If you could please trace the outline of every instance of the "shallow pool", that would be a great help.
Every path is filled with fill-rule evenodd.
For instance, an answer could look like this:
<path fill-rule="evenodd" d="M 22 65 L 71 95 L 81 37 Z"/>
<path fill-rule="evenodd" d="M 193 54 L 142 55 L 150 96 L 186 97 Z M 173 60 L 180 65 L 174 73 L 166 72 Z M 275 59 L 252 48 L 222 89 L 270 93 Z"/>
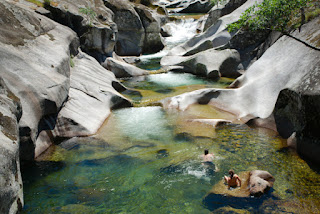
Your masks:
<path fill-rule="evenodd" d="M 274 133 L 263 129 L 254 129 L 242 124 L 233 124 L 221 126 L 215 129 L 210 125 L 192 121 L 197 118 L 221 118 L 232 119 L 232 115 L 221 112 L 206 105 L 195 105 L 183 112 L 171 111 L 167 112 L 158 106 L 133 107 L 114 111 L 99 131 L 96 136 L 84 138 L 74 138 L 52 148 L 35 163 L 31 165 L 25 165 L 23 170 L 25 201 L 25 207 L 23 213 L 207 213 L 211 212 L 230 213 L 318 213 L 320 207 L 319 202 L 320 181 L 319 174 L 311 168 L 292 151 L 284 147 L 284 141 Z M 273 189 L 265 196 L 261 198 L 236 199 L 217 195 L 206 197 L 212 186 L 219 182 L 231 167 L 237 172 L 259 169 L 269 171 L 276 179 Z M 205 148 L 216 155 L 215 166 L 203 166 L 199 157 Z M 174 89 L 180 85 L 172 85 Z"/>

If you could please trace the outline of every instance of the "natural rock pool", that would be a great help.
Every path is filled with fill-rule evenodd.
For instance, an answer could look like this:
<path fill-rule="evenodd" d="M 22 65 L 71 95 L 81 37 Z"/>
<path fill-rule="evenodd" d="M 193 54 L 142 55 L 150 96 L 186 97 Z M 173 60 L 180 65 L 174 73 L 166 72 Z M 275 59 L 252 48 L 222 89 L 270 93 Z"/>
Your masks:
<path fill-rule="evenodd" d="M 23 173 L 24 182 L 25 204 L 24 213 L 205 213 L 216 210 L 262 213 L 273 213 L 286 212 L 301 213 L 301 209 L 307 213 L 316 213 L 319 209 L 320 176 L 293 152 L 284 147 L 284 141 L 274 133 L 266 130 L 251 128 L 242 124 L 236 124 L 220 126 L 216 130 L 210 125 L 192 121 L 192 119 L 219 118 L 232 119 L 232 116 L 204 105 L 195 105 L 184 112 L 167 112 L 157 106 L 133 107 L 114 111 L 96 136 L 85 138 L 75 138 L 54 147 Z M 277 179 L 270 194 L 258 199 L 237 199 L 218 195 L 205 198 L 212 186 L 219 182 L 231 167 L 237 172 L 259 169 L 268 171 Z M 150 104 L 149 100 L 154 101 L 178 93 L 200 87 L 219 87 L 218 83 L 206 81 L 189 74 L 167 74 L 152 75 L 140 81 L 131 79 L 123 83 L 129 87 L 133 86 L 131 81 L 135 81 L 135 90 L 141 90 L 142 98 L 136 105 Z M 206 148 L 217 156 L 215 163 L 218 168 L 217 172 L 202 165 L 199 156 Z M 156 92 L 163 88 L 171 88 L 168 93 Z M 222 80 L 220 87 L 223 87 L 228 80 Z"/>
<path fill-rule="evenodd" d="M 251 127 L 239 123 L 223 125 L 216 128 L 209 124 L 201 123 L 193 119 L 220 119 L 233 120 L 234 116 L 205 105 L 194 105 L 185 111 L 166 110 L 152 104 L 164 98 L 206 87 L 223 88 L 231 83 L 232 79 L 222 79 L 218 82 L 209 81 L 190 74 L 163 73 L 123 80 L 123 84 L 131 90 L 123 94 L 133 100 L 136 107 L 115 110 L 95 136 L 80 138 L 74 138 L 52 147 L 34 163 L 22 165 L 25 202 L 24 213 L 198 213 L 320 213 L 320 185 L 319 168 L 309 165 L 294 152 L 286 148 L 285 141 L 272 131 Z M 206 196 L 213 186 L 222 180 L 231 167 L 238 173 L 258 169 L 269 171 L 277 179 L 268 194 L 260 198 L 236 198 L 217 195 Z M 199 157 L 205 148 L 216 155 L 215 164 L 216 169 L 202 165 Z M 153 66 L 145 62 L 139 65 L 145 68 L 154 68 L 158 62 L 155 58 Z"/>

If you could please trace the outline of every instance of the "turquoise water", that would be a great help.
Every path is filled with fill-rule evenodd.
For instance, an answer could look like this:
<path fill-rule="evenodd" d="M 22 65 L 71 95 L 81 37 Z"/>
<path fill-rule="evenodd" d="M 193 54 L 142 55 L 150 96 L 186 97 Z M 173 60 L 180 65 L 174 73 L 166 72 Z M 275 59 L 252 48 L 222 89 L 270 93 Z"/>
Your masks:
<path fill-rule="evenodd" d="M 199 89 L 206 88 L 225 88 L 233 82 L 233 79 L 225 78 L 221 78 L 219 82 L 215 81 L 206 80 L 205 78 L 197 77 L 195 75 L 187 73 L 174 73 L 171 72 L 167 73 L 153 74 L 146 76 L 141 76 L 123 80 L 122 82 L 129 90 L 124 92 L 123 94 L 128 96 L 136 105 L 143 106 L 148 105 L 165 98 L 175 96 L 183 93 L 188 92 Z"/>
<path fill-rule="evenodd" d="M 220 126 L 215 129 L 211 125 L 194 121 L 194 119 L 221 119 L 234 120 L 234 116 L 205 105 L 194 105 L 184 111 L 167 111 L 153 104 L 164 98 L 206 87 L 224 88 L 234 80 L 223 78 L 216 83 L 190 74 L 163 73 L 122 80 L 122 83 L 129 89 L 123 94 L 133 100 L 136 107 L 115 110 L 95 136 L 80 138 L 74 138 L 52 147 L 34 163 L 23 163 L 22 168 L 24 186 L 25 206 L 22 213 L 72 213 L 76 214 L 85 213 L 195 213 L 320 213 L 320 184 L 319 167 L 310 166 L 295 153 L 286 147 L 284 141 L 276 133 L 263 129 L 252 128 L 242 124 L 232 124 Z M 229 197 L 219 194 L 209 194 L 211 189 L 221 183 L 223 177 L 231 167 L 239 174 L 255 169 L 268 170 L 276 179 L 272 189 L 262 198 L 239 198 Z M 199 157 L 205 148 L 216 155 L 214 166 L 202 165 Z M 157 69 L 158 58 L 142 65 L 151 70 Z"/>
<path fill-rule="evenodd" d="M 233 212 L 266 213 L 287 213 L 317 213 L 319 206 L 319 198 L 320 182 L 319 175 L 314 171 L 292 151 L 285 148 L 283 141 L 275 134 L 262 129 L 254 129 L 242 124 L 236 124 L 221 126 L 214 130 L 212 126 L 191 121 L 192 118 L 199 117 L 196 112 L 204 106 L 196 106 L 182 113 L 164 111 L 161 107 L 150 106 L 121 109 L 114 112 L 96 136 L 84 138 L 74 138 L 54 147 L 33 165 L 24 166 L 24 176 L 25 207 L 23 213 L 209 213 L 209 211 L 227 213 Z M 207 195 L 212 187 L 220 182 L 230 168 L 234 169 L 237 173 L 257 169 L 268 170 L 276 179 L 273 189 L 265 196 L 261 198 L 236 199 L 216 194 Z M 205 148 L 216 155 L 215 166 L 203 166 L 199 157 Z M 207 109 L 207 113 L 199 116 L 211 115 L 218 115 L 214 109 Z"/>

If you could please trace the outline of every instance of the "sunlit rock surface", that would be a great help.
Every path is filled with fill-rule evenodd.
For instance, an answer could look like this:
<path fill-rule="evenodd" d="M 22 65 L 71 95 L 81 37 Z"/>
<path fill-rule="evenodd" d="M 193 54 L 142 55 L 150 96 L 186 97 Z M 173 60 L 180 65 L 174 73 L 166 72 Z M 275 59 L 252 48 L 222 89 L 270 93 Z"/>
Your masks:
<path fill-rule="evenodd" d="M 210 26 L 215 24 L 219 18 L 225 15 L 229 14 L 246 2 L 248 0 L 227 0 L 229 1 L 224 1 L 220 2 L 213 7 L 208 13 L 208 16 L 205 22 L 204 26 L 204 30 L 207 30 Z"/>
<path fill-rule="evenodd" d="M 254 170 L 250 172 L 242 172 L 237 175 L 240 177 L 241 183 L 241 187 L 240 187 L 229 189 L 228 188 L 223 179 L 213 187 L 209 194 L 220 194 L 225 196 L 236 197 L 260 196 L 267 192 L 273 185 L 275 181 L 275 179 L 269 172 L 260 170 Z"/>
<path fill-rule="evenodd" d="M 237 67 L 240 62 L 240 55 L 236 50 L 232 49 L 228 49 L 220 51 L 213 49 L 208 50 L 204 51 L 191 56 L 185 56 L 187 57 L 179 56 L 164 56 L 161 60 L 161 64 L 164 66 L 175 66 L 173 67 L 179 66 L 181 71 L 187 72 L 202 76 L 206 76 L 210 79 L 218 80 L 221 76 L 235 78 L 240 76 L 241 74 L 237 72 Z"/>
<path fill-rule="evenodd" d="M 319 18 L 317 18 L 301 27 L 301 32 L 297 31 L 293 32 L 292 36 L 298 38 L 301 42 L 289 36 L 283 36 L 279 39 L 254 63 L 249 68 L 243 76 L 239 77 L 236 81 L 237 89 L 204 89 L 166 99 L 162 101 L 163 105 L 167 108 L 177 108 L 183 110 L 193 103 L 197 103 L 202 99 L 207 100 L 207 103 L 233 113 L 240 119 L 246 121 L 256 117 L 263 118 L 267 118 L 273 113 L 279 94 L 283 89 L 296 91 L 300 98 L 303 91 L 306 95 L 310 94 L 313 100 L 310 105 L 303 101 L 300 105 L 294 105 L 289 103 L 288 107 L 279 105 L 275 110 L 282 108 L 289 109 L 289 106 L 297 106 L 294 111 L 297 112 L 289 117 L 284 113 L 278 117 L 279 121 L 277 123 L 277 112 L 275 112 L 276 123 L 278 124 L 277 128 L 281 133 L 281 127 L 285 127 L 288 124 L 295 124 L 287 136 L 288 138 L 292 132 L 300 127 L 307 127 L 300 133 L 308 133 L 309 127 L 317 127 L 317 120 L 310 119 L 319 117 L 317 111 L 312 110 L 310 116 L 305 110 L 301 112 L 306 106 L 313 107 L 309 109 L 318 109 L 317 95 L 318 87 L 318 73 L 320 65 L 320 51 L 304 44 L 303 42 L 315 47 L 319 46 L 319 37 L 320 31 Z M 298 125 L 289 121 L 295 120 L 305 125 Z M 310 157 L 314 157 L 313 153 L 303 152 Z M 310 151 L 315 147 L 310 143 Z M 299 120 L 302 113 L 305 119 Z M 281 117 L 285 117 L 281 126 Z M 293 112 L 290 109 L 283 112 Z M 314 139 L 319 135 L 313 134 Z M 294 102 L 295 99 L 288 99 Z M 303 145 L 300 150 L 303 151 Z M 293 119 L 285 119 L 290 117 Z"/>
<path fill-rule="evenodd" d="M 103 0 L 79 0 L 75 1 L 71 0 L 58 0 L 51 4 L 46 4 L 45 8 L 51 12 L 44 14 L 53 20 L 74 30 L 80 38 L 81 46 L 82 50 L 95 57 L 98 61 L 102 61 L 105 55 L 111 56 L 116 42 L 117 27 L 113 20 L 114 14 L 111 10 L 104 5 Z"/>
<path fill-rule="evenodd" d="M 18 121 L 22 114 L 19 100 L 7 87 L 4 82 L 2 78 L 0 77 L 0 148 L 0 190 L 0 213 L 15 213 L 21 210 L 23 205 L 23 199 L 22 182 L 20 170 L 19 151 L 19 132 Z M 0 73 L 2 70 L 0 68 Z"/>
<path fill-rule="evenodd" d="M 147 71 L 139 68 L 133 65 L 127 63 L 119 57 L 115 57 L 115 58 L 110 57 L 105 60 L 107 61 L 102 64 L 102 65 L 114 73 L 117 78 L 130 77 L 136 76 L 147 75 L 148 73 Z"/>
<path fill-rule="evenodd" d="M 0 31 L 1 36 L 0 57 L 1 75 L 10 90 L 20 99 L 23 112 L 19 125 L 20 137 L 21 143 L 20 154 L 23 159 L 34 159 L 34 154 L 35 142 L 44 125 L 42 123 L 44 118 L 48 116 L 57 114 L 59 110 L 67 98 L 70 84 L 69 78 L 70 72 L 69 64 L 70 58 L 70 50 L 76 50 L 78 40 L 75 33 L 71 30 L 43 16 L 36 14 L 33 10 L 24 9 L 14 4 L 7 2 L 2 2 L 0 5 L 2 11 L 1 15 L 5 22 L 4 26 Z M 42 148 L 46 149 L 48 145 Z"/>
<path fill-rule="evenodd" d="M 254 170 L 250 172 L 250 177 L 248 186 L 249 190 L 251 196 L 261 196 L 265 193 L 272 187 L 274 182 L 275 182 L 275 179 L 269 172 L 260 170 Z"/>
<path fill-rule="evenodd" d="M 46 17 L 36 13 L 33 6 L 28 6 L 15 2 L 5 1 L 0 3 L 0 15 L 3 25 L 0 30 L 0 51 L 1 91 L 0 95 L 2 100 L 0 125 L 4 127 L 0 133 L 2 141 L 0 145 L 5 153 L 1 154 L 5 170 L 1 172 L 0 184 L 2 190 L 0 195 L 1 213 L 15 213 L 23 204 L 19 159 L 26 160 L 32 160 L 48 148 L 57 137 L 66 138 L 78 135 L 89 135 L 95 133 L 110 113 L 111 109 L 126 106 L 131 106 L 131 103 L 115 90 L 124 90 L 123 86 L 116 80 L 113 73 L 105 69 L 93 58 L 78 50 L 79 44 L 77 35 L 72 30 L 53 21 Z"/>
<path fill-rule="evenodd" d="M 70 80 L 70 86 L 68 99 L 59 113 L 57 118 L 56 125 L 52 133 L 51 133 L 54 137 L 67 138 L 75 136 L 85 136 L 95 134 L 104 121 L 110 114 L 111 109 L 131 106 L 131 103 L 118 92 L 114 89 L 120 84 L 112 72 L 103 68 L 95 59 L 84 53 L 80 52 L 73 60 L 74 65 L 71 69 Z"/>

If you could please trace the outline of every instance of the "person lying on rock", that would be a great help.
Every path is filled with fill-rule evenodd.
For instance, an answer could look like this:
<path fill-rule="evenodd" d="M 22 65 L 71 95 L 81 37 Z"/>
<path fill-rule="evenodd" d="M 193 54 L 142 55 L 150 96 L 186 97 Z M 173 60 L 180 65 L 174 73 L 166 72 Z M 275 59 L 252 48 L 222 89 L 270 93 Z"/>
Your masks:
<path fill-rule="evenodd" d="M 224 176 L 225 183 L 229 184 L 228 185 L 228 189 L 230 189 L 230 187 L 235 188 L 239 186 L 241 187 L 241 180 L 238 175 L 234 173 L 234 170 L 230 169 L 228 173 L 229 173 L 230 177 Z"/>

